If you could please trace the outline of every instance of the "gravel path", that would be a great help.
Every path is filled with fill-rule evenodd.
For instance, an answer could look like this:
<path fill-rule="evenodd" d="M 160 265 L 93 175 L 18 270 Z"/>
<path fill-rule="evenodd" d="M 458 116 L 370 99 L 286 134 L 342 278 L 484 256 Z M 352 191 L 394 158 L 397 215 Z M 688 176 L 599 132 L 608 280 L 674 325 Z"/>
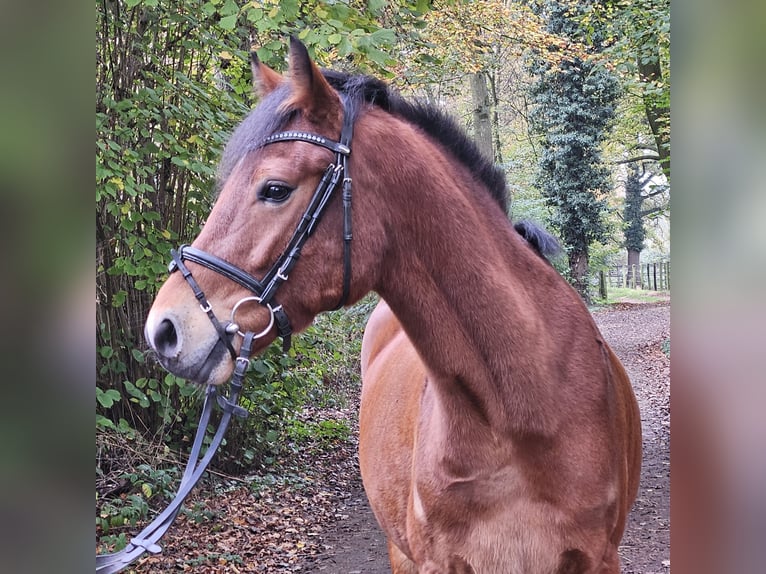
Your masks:
<path fill-rule="evenodd" d="M 670 303 L 654 304 L 621 304 L 595 312 L 594 317 L 605 338 L 620 358 L 629 373 L 641 409 L 644 450 L 644 456 L 640 488 L 620 550 L 623 574 L 664 574 L 669 571 L 669 483 L 670 467 L 669 444 L 669 360 L 663 351 L 663 345 L 670 335 Z M 341 518 L 334 529 L 328 528 L 323 537 L 324 552 L 305 564 L 306 571 L 339 574 L 386 574 L 390 572 L 384 538 L 368 505 L 359 478 L 349 495 L 340 502 L 338 512 Z"/>

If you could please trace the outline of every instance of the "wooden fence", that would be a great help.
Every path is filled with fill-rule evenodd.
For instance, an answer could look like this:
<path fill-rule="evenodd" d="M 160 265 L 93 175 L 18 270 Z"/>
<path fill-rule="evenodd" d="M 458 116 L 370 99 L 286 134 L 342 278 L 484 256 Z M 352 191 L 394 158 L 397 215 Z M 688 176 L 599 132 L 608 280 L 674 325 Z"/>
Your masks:
<path fill-rule="evenodd" d="M 624 287 L 636 289 L 655 290 L 670 290 L 670 261 L 662 262 L 642 264 L 638 266 L 634 265 L 631 266 L 623 265 L 612 267 L 607 270 L 601 272 L 602 275 L 601 280 L 603 284 L 613 287 Z"/>

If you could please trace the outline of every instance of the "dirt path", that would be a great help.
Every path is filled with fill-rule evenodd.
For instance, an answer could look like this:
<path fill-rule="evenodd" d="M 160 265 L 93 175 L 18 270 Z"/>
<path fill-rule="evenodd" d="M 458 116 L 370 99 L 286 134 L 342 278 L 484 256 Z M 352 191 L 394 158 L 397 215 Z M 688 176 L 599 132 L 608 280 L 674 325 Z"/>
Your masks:
<path fill-rule="evenodd" d="M 385 539 L 370 508 L 360 480 L 354 490 L 350 493 L 347 501 L 342 508 L 342 513 L 348 517 L 339 521 L 337 529 L 324 537 L 323 541 L 326 551 L 315 560 L 310 572 L 325 572 L 335 574 L 390 574 L 390 570 Z"/>
<path fill-rule="evenodd" d="M 596 312 L 594 316 L 604 336 L 623 362 L 631 378 L 642 414 L 644 457 L 640 488 L 620 550 L 624 574 L 663 574 L 669 571 L 669 479 L 670 469 L 669 446 L 669 361 L 662 349 L 663 342 L 670 337 L 670 304 L 624 305 Z M 306 571 L 339 574 L 389 574 L 385 540 L 368 505 L 361 483 L 357 480 L 352 491 L 339 508 L 341 517 L 334 531 L 328 531 L 323 538 L 324 552 L 306 563 Z"/>

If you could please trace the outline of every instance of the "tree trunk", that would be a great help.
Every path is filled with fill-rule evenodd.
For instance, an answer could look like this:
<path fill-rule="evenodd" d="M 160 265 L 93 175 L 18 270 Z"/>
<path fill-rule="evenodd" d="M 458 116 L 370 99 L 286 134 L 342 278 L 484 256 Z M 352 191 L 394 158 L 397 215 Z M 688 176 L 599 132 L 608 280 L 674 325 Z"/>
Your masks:
<path fill-rule="evenodd" d="M 659 157 L 660 164 L 669 182 L 671 169 L 670 154 L 670 109 L 667 103 L 658 101 L 656 96 L 646 90 L 643 97 L 648 122 L 655 140 Z M 641 81 L 651 85 L 659 85 L 662 81 L 662 72 L 658 53 L 657 57 L 646 63 L 641 57 L 637 58 L 637 66 Z"/>
<path fill-rule="evenodd" d="M 482 72 L 471 75 L 471 83 L 473 106 L 474 137 L 478 147 L 481 152 L 487 159 L 494 160 L 492 135 L 491 108 L 489 94 L 487 86 L 486 75 Z"/>
<path fill-rule="evenodd" d="M 628 266 L 628 282 L 638 288 L 642 287 L 642 277 L 640 271 L 640 251 L 633 250 L 629 249 L 627 262 Z"/>
<path fill-rule="evenodd" d="M 492 125 L 494 156 L 494 162 L 499 165 L 503 165 L 502 148 L 500 137 L 500 124 L 498 111 L 499 103 L 494 72 L 488 74 L 491 101 L 492 119 L 491 123 Z"/>
<path fill-rule="evenodd" d="M 591 299 L 589 291 L 588 278 L 589 263 L 587 251 L 580 251 L 572 250 L 569 254 L 569 265 L 573 286 L 587 304 L 591 304 Z"/>

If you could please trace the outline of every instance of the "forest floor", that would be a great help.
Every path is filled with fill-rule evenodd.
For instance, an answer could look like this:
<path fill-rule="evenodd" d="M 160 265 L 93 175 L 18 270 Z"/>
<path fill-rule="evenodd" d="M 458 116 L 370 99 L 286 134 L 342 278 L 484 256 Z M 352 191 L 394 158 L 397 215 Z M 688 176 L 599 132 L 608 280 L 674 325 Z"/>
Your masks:
<path fill-rule="evenodd" d="M 307 420 L 347 421 L 351 432 L 346 440 L 309 441 L 268 471 L 247 479 L 217 479 L 212 487 L 199 488 L 163 541 L 163 554 L 143 559 L 133 572 L 261 573 L 320 572 L 331 574 L 382 574 L 390 572 L 384 538 L 367 503 L 361 483 L 356 452 L 358 389 L 349 393 L 347 405 L 341 409 L 313 409 L 303 413 Z M 623 574 L 668 574 L 670 566 L 669 516 L 670 498 L 670 421 L 669 402 L 670 362 L 669 357 L 670 301 L 651 303 L 623 302 L 594 310 L 594 317 L 604 336 L 626 367 L 637 397 L 642 416 L 643 462 L 639 494 L 631 513 L 620 550 Z"/>

